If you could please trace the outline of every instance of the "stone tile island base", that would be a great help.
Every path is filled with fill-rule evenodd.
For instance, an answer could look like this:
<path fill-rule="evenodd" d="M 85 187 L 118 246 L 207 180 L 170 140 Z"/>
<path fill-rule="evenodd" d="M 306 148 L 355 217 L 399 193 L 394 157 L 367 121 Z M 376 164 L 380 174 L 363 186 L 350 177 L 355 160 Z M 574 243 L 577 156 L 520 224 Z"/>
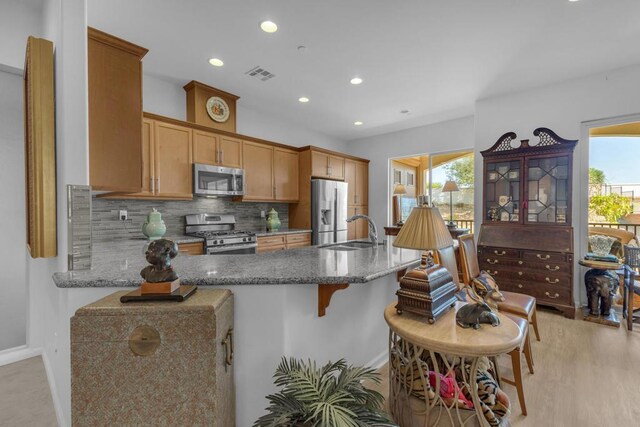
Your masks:
<path fill-rule="evenodd" d="M 127 291 L 117 292 L 79 309 L 71 319 L 71 365 L 72 425 L 77 426 L 120 425 L 158 426 L 165 425 L 203 425 L 223 427 L 235 425 L 235 395 L 232 364 L 234 301 L 231 291 L 224 289 L 199 290 L 185 302 L 170 302 L 120 303 L 120 299 Z"/>

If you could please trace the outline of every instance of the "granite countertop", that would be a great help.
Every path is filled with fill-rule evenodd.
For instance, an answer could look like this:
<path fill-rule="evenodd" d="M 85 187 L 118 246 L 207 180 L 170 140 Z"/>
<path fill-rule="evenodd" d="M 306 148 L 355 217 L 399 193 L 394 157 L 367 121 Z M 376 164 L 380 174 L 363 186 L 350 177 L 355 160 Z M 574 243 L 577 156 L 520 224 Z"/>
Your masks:
<path fill-rule="evenodd" d="M 268 231 L 264 228 L 259 230 L 249 230 L 255 233 L 257 237 L 276 235 L 292 234 L 303 233 L 311 233 L 312 229 L 294 229 L 282 228 L 277 231 Z"/>
<path fill-rule="evenodd" d="M 207 255 L 179 256 L 173 260 L 173 265 L 183 284 L 211 285 L 274 284 L 309 284 L 364 283 L 418 264 L 421 255 L 420 251 L 395 248 L 391 246 L 380 245 L 376 248 L 361 249 L 350 251 L 337 251 L 315 246 L 260 254 L 244 255 Z M 62 288 L 97 287 L 136 287 L 142 282 L 139 272 L 147 264 L 144 258 L 144 247 L 146 242 L 142 240 L 127 240 L 118 242 L 95 244 L 93 248 L 93 266 L 92 270 L 61 272 L 55 273 L 53 277 L 55 284 Z"/>

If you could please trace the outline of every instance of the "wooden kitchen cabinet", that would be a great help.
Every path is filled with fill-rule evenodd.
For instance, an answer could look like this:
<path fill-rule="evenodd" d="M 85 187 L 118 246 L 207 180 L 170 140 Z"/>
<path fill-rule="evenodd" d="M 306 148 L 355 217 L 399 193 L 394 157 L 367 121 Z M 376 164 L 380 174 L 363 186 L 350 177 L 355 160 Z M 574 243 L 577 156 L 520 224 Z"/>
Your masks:
<path fill-rule="evenodd" d="M 368 222 L 363 219 L 357 219 L 357 220 L 347 223 L 347 236 L 348 240 L 357 240 L 368 239 Z M 348 217 L 358 214 L 368 215 L 368 207 L 362 206 L 348 206 L 347 213 Z"/>
<path fill-rule="evenodd" d="M 261 236 L 257 237 L 257 247 L 256 252 L 259 253 L 273 252 L 279 250 L 292 249 L 309 246 L 311 245 L 311 232 L 302 232 L 304 233 L 280 234 Z"/>
<path fill-rule="evenodd" d="M 192 131 L 188 128 L 150 119 L 145 117 L 142 121 L 142 191 L 134 193 L 126 193 L 118 192 L 101 194 L 97 196 L 101 198 L 134 199 L 192 200 Z"/>
<path fill-rule="evenodd" d="M 273 146 L 249 141 L 243 141 L 243 161 L 245 172 L 245 193 L 242 200 L 270 201 L 275 199 L 274 178 L 274 151 Z"/>
<path fill-rule="evenodd" d="M 192 129 L 167 123 L 156 121 L 154 128 L 154 165 L 155 195 L 169 197 L 183 197 L 192 198 Z"/>
<path fill-rule="evenodd" d="M 298 200 L 299 196 L 299 153 L 295 151 L 277 146 L 248 141 L 244 141 L 242 151 L 245 174 L 245 194 L 242 199 L 246 201 L 272 201 L 293 202 Z"/>
<path fill-rule="evenodd" d="M 193 157 L 194 163 L 197 163 L 218 166 L 219 150 L 218 143 L 220 138 L 216 134 L 199 130 L 193 130 Z"/>
<path fill-rule="evenodd" d="M 220 157 L 219 162 L 220 166 L 235 168 L 242 168 L 242 140 L 226 136 L 220 136 L 218 145 L 220 153 Z"/>
<path fill-rule="evenodd" d="M 242 140 L 199 130 L 194 130 L 193 139 L 193 149 L 194 163 L 208 164 L 209 165 L 234 168 L 242 168 Z"/>
<path fill-rule="evenodd" d="M 202 242 L 194 242 L 192 243 L 182 243 L 178 244 L 179 253 L 186 255 L 204 255 L 204 247 Z"/>
<path fill-rule="evenodd" d="M 295 151 L 278 147 L 274 147 L 274 152 L 273 156 L 274 160 L 274 183 L 275 199 L 279 201 L 297 201 L 299 198 L 299 153 Z"/>
<path fill-rule="evenodd" d="M 89 177 L 92 190 L 130 192 L 141 192 L 143 187 L 142 110 L 142 59 L 149 50 L 90 27 L 87 32 L 88 36 L 87 54 L 88 58 L 88 112 L 89 134 Z"/>
<path fill-rule="evenodd" d="M 342 180 L 345 176 L 345 158 L 321 151 L 311 150 L 311 175 L 320 178 L 326 178 L 338 180 Z"/>
<path fill-rule="evenodd" d="M 347 159 L 345 159 L 344 166 L 344 179 L 348 184 L 348 205 L 358 206 L 363 206 L 368 204 L 368 163 Z"/>

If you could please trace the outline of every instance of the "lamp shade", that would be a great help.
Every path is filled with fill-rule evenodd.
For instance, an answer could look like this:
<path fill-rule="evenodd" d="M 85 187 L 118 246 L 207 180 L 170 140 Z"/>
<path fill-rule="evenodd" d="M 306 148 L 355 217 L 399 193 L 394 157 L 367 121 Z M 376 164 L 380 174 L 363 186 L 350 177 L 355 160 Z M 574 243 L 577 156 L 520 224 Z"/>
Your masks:
<path fill-rule="evenodd" d="M 433 207 L 422 206 L 413 208 L 408 218 L 399 232 L 393 243 L 393 246 L 407 249 L 426 250 L 436 250 L 453 245 L 453 241 L 450 234 L 438 209 Z"/>
<path fill-rule="evenodd" d="M 459 191 L 459 187 L 458 187 L 456 182 L 454 181 L 446 181 L 441 191 L 444 192 L 450 192 Z"/>
<path fill-rule="evenodd" d="M 402 184 L 397 184 L 394 189 L 393 193 L 394 195 L 407 194 L 407 192 L 406 187 Z"/>

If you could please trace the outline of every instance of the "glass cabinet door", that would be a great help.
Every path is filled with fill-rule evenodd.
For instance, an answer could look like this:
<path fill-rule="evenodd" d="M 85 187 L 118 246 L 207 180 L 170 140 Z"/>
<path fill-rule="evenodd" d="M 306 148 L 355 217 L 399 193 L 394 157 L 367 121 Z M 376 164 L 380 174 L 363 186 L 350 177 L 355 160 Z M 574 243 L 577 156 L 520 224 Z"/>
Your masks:
<path fill-rule="evenodd" d="M 527 178 L 526 187 L 527 192 L 526 203 L 527 209 L 525 223 L 565 224 L 570 223 L 570 197 L 569 190 L 570 168 L 570 156 L 565 156 L 529 158 L 526 163 L 526 174 Z"/>
<path fill-rule="evenodd" d="M 508 223 L 521 222 L 520 201 L 521 164 L 520 160 L 508 160 L 496 162 L 488 162 L 486 165 L 487 168 L 485 178 L 485 222 L 501 222 Z"/>

